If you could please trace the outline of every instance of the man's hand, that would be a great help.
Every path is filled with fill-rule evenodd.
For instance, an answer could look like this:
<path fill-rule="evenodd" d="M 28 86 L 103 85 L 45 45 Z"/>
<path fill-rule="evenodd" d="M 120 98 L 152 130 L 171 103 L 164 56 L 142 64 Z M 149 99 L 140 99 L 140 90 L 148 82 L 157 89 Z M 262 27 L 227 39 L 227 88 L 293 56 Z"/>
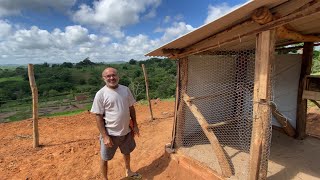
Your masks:
<path fill-rule="evenodd" d="M 139 138 L 140 134 L 138 126 L 134 126 L 133 129 L 134 137 L 136 134 Z"/>
<path fill-rule="evenodd" d="M 109 137 L 111 136 L 107 136 L 104 138 L 103 139 L 104 144 L 108 147 L 112 147 L 114 145 L 111 138 Z"/>

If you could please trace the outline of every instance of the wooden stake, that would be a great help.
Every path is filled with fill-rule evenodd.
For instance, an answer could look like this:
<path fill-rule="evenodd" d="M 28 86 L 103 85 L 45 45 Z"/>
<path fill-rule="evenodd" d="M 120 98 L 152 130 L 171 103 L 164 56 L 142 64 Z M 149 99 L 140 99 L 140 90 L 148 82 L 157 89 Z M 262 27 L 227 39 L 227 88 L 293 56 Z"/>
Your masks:
<path fill-rule="evenodd" d="M 151 103 L 149 96 L 148 85 L 148 81 L 147 74 L 144 64 L 142 64 L 142 67 L 144 75 L 145 80 L 146 92 L 147 97 L 149 106 L 150 113 L 151 119 L 152 120 L 154 119 L 153 116 L 152 110 Z"/>
<path fill-rule="evenodd" d="M 213 150 L 216 156 L 220 167 L 222 172 L 222 175 L 226 177 L 230 177 L 232 176 L 232 172 L 231 165 L 230 165 L 225 153 L 219 141 L 212 130 L 209 130 L 208 127 L 209 125 L 204 117 L 196 106 L 190 102 L 190 98 L 185 92 L 183 95 L 183 99 L 197 120 L 201 127 L 204 133 L 210 142 Z"/>
<path fill-rule="evenodd" d="M 32 91 L 33 109 L 33 145 L 34 148 L 39 147 L 39 139 L 38 122 L 38 92 L 35 80 L 34 75 L 33 65 L 32 64 L 28 64 L 28 74 L 31 91 Z"/>
<path fill-rule="evenodd" d="M 312 64 L 313 50 L 313 43 L 307 42 L 309 43 L 304 43 L 302 59 L 301 71 L 300 74 L 299 85 L 297 101 L 297 107 L 296 134 L 296 138 L 299 139 L 304 139 L 306 136 L 306 125 L 307 105 L 307 99 L 303 99 L 303 92 L 305 88 L 305 77 L 306 75 L 310 75 L 311 71 Z"/>

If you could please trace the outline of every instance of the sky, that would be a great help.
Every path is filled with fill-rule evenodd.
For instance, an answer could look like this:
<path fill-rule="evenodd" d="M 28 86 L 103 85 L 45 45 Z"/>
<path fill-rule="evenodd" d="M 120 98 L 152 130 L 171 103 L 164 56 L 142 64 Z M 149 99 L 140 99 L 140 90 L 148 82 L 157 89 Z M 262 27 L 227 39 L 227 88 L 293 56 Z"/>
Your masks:
<path fill-rule="evenodd" d="M 41 64 L 45 62 L 49 63 L 78 62 L 88 57 L 93 62 L 107 62 L 137 60 L 144 60 L 150 58 L 143 55 L 199 27 L 216 19 L 246 3 L 247 0 L 135 0 L 20 0 L 0 0 L 0 64 Z"/>

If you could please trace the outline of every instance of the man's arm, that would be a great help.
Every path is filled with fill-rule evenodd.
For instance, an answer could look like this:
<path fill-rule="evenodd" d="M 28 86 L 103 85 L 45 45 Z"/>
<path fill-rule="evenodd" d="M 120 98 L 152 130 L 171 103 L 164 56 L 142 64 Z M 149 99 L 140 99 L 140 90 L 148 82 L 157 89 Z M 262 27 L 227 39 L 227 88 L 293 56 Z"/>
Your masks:
<path fill-rule="evenodd" d="M 113 145 L 113 143 L 111 139 L 106 130 L 105 126 L 105 122 L 103 118 L 103 115 L 99 114 L 96 114 L 96 118 L 97 126 L 101 135 L 103 139 L 104 144 L 109 147 L 112 147 Z"/>
<path fill-rule="evenodd" d="M 130 112 L 130 116 L 133 123 L 133 129 L 134 133 L 138 135 L 139 137 L 140 133 L 139 135 L 139 130 L 138 125 L 136 119 L 136 114 L 134 106 L 130 106 L 129 108 Z"/>

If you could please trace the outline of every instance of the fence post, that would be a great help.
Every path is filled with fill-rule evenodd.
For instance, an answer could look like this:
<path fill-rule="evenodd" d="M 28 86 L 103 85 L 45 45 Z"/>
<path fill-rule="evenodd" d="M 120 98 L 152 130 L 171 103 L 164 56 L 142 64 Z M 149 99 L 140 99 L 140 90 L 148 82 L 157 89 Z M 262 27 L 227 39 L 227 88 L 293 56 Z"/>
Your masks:
<path fill-rule="evenodd" d="M 154 119 L 153 116 L 151 104 L 149 96 L 148 87 L 148 83 L 147 74 L 144 64 L 142 64 L 142 67 L 144 75 L 145 81 L 146 91 L 149 107 L 151 119 L 152 121 Z"/>
<path fill-rule="evenodd" d="M 28 64 L 28 74 L 31 91 L 32 91 L 33 113 L 32 118 L 33 116 L 33 146 L 34 148 L 39 147 L 39 139 L 38 122 L 38 91 L 35 80 L 34 75 L 33 64 Z"/>

